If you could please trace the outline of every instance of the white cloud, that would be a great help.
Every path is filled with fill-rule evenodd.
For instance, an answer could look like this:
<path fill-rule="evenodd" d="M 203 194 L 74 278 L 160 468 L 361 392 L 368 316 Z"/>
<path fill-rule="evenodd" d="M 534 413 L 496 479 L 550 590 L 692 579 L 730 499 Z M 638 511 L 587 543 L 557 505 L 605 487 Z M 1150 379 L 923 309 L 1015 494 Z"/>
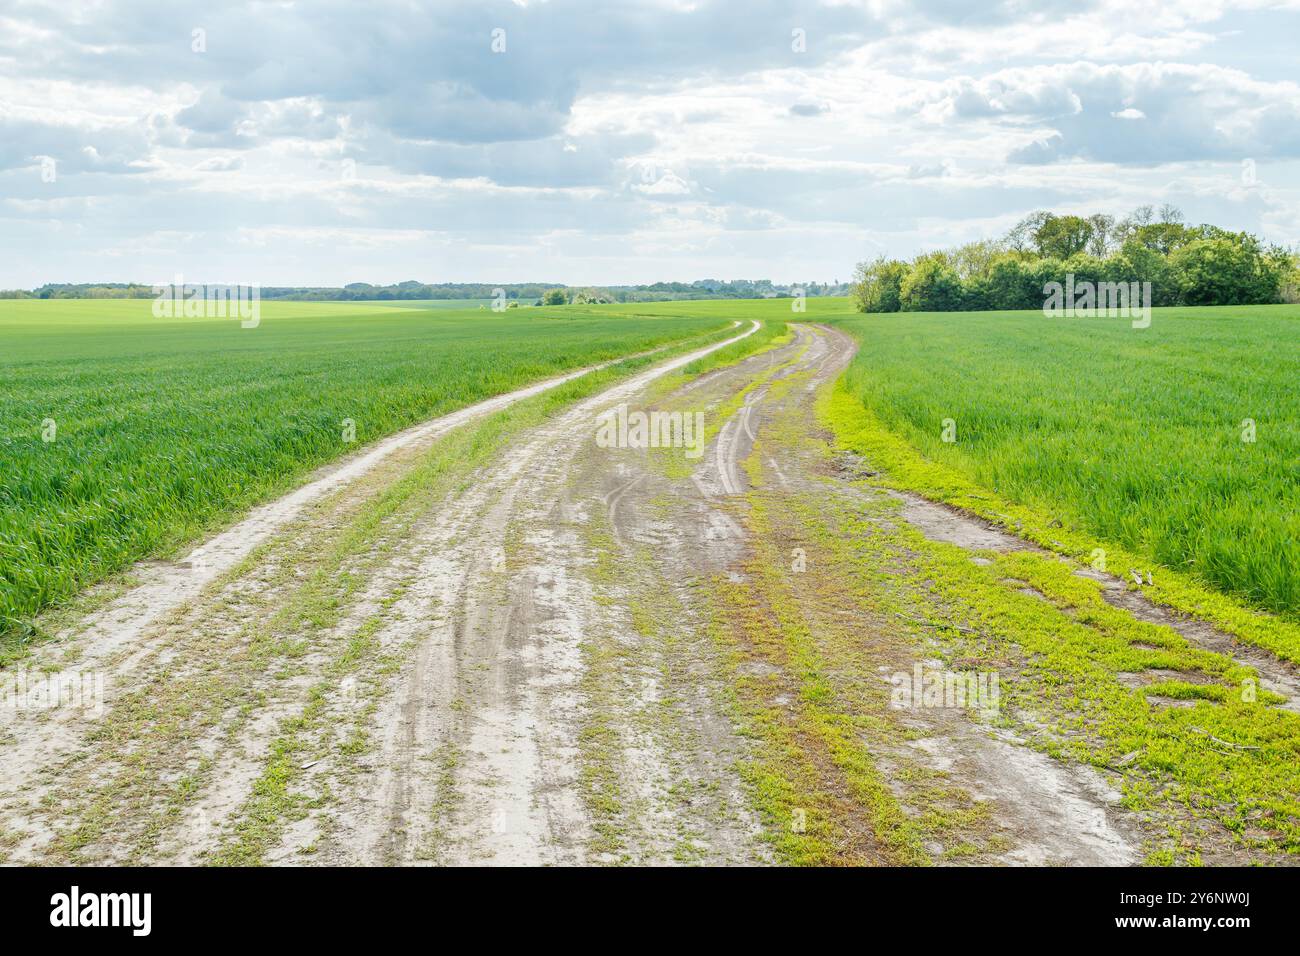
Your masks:
<path fill-rule="evenodd" d="M 243 168 L 244 162 L 242 158 L 237 156 L 219 156 L 202 161 L 194 166 L 195 170 L 201 172 L 232 172 Z"/>
<path fill-rule="evenodd" d="M 142 6 L 107 0 L 72 13 L 56 5 L 15 7 L 0 20 L 0 286 L 103 278 L 102 256 L 111 254 L 120 280 L 183 272 L 253 275 L 268 283 L 501 278 L 503 271 L 575 282 L 648 281 L 711 275 L 846 276 L 854 261 L 877 250 L 903 254 L 996 232 L 1033 207 L 1121 213 L 1140 202 L 1179 202 L 1190 215 L 1294 243 L 1300 196 L 1300 88 L 1288 78 L 1255 73 L 1255 64 L 1292 64 L 1298 2 L 1192 0 L 1172 6 L 1117 0 L 1015 0 L 978 6 L 946 0 L 843 2 L 760 0 L 631 0 L 593 12 L 589 2 L 409 2 L 206 5 L 184 0 Z M 1259 163 L 1260 185 L 1247 189 L 1238 175 L 1245 156 Z M 492 54 L 488 32 L 498 23 L 508 30 L 508 52 Z M 197 22 L 207 29 L 207 53 L 192 52 L 189 33 Z M 806 53 L 790 49 L 794 25 L 806 30 Z M 57 180 L 41 179 L 42 156 L 56 159 Z"/>
<path fill-rule="evenodd" d="M 1083 159 L 1122 163 L 1153 163 L 1208 160 L 1235 161 L 1246 155 L 1279 157 L 1300 155 L 1300 86 L 1290 81 L 1260 82 L 1241 71 L 1208 64 L 1141 63 L 1122 65 L 1076 62 L 1053 66 L 1016 67 L 979 77 L 959 77 L 921 91 L 903 108 L 950 127 L 967 121 L 997 119 L 1009 129 L 1035 130 L 1033 142 L 1012 150 L 1009 157 L 1016 162 L 1049 162 L 1064 159 Z"/>
<path fill-rule="evenodd" d="M 692 187 L 684 180 L 670 170 L 664 172 L 651 182 L 647 183 L 639 183 L 633 186 L 634 190 L 642 194 L 650 196 L 681 196 L 690 194 Z"/>

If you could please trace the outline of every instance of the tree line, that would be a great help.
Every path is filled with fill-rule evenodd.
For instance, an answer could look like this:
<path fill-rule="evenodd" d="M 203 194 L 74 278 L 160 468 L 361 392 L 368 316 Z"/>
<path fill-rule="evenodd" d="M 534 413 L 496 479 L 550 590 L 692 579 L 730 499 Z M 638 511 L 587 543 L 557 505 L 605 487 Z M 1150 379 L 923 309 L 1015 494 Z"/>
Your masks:
<path fill-rule="evenodd" d="M 790 297 L 800 290 L 807 296 L 846 295 L 849 289 L 838 281 L 779 284 L 767 279 L 705 280 L 690 282 L 657 282 L 652 284 L 599 287 L 571 287 L 555 283 L 423 283 L 413 279 L 385 286 L 359 282 L 339 287 L 261 287 L 259 296 L 264 300 L 326 301 L 489 300 L 497 297 L 500 289 L 508 300 L 525 305 L 594 304 L 617 302 L 648 302 L 698 299 Z M 33 290 L 0 290 L 0 299 L 57 299 L 154 298 L 153 286 L 139 283 L 48 283 Z"/>
<path fill-rule="evenodd" d="M 1042 308 L 1048 283 L 1065 283 L 1068 274 L 1078 283 L 1150 282 L 1153 306 L 1255 304 L 1300 301 L 1300 262 L 1294 253 L 1244 232 L 1233 232 L 1208 224 L 1188 225 L 1176 206 L 1146 206 L 1119 220 L 1107 215 L 1059 215 L 1041 210 L 1028 215 L 1000 239 L 972 242 L 954 249 L 927 252 L 909 261 L 881 257 L 858 265 L 851 285 L 858 310 L 865 312 L 1002 310 Z"/>

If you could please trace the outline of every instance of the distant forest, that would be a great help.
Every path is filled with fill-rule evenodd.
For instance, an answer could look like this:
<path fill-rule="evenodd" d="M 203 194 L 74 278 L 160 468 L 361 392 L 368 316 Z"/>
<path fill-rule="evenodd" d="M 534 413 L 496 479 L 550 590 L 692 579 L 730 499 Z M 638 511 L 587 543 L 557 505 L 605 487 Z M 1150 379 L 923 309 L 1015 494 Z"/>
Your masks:
<path fill-rule="evenodd" d="M 769 280 L 722 280 L 707 279 L 691 282 L 662 282 L 646 285 L 598 287 L 571 287 L 556 283 L 423 283 L 413 280 L 390 285 L 352 283 L 342 287 L 262 287 L 259 295 L 265 300 L 328 301 L 355 301 L 492 299 L 499 289 L 504 290 L 506 298 L 524 304 L 540 304 L 544 298 L 550 304 L 573 303 L 636 302 L 726 298 L 747 299 L 792 296 L 800 288 L 807 296 L 846 295 L 849 290 L 847 284 L 817 282 L 777 284 Z M 75 299 L 93 299 L 154 298 L 153 285 L 138 283 L 49 283 L 33 290 L 0 290 L 0 298 Z"/>

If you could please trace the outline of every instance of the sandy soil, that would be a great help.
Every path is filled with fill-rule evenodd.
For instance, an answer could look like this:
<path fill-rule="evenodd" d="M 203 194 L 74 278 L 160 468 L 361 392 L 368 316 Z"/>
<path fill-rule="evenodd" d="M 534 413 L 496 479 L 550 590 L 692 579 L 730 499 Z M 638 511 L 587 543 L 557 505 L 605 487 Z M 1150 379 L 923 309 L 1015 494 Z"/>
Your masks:
<path fill-rule="evenodd" d="M 793 681 L 780 660 L 739 659 L 716 635 L 714 590 L 727 583 L 758 587 L 752 563 L 760 548 L 749 495 L 757 489 L 771 501 L 828 487 L 828 449 L 814 420 L 813 401 L 853 357 L 853 342 L 834 330 L 798 324 L 791 341 L 663 392 L 656 383 L 707 350 L 661 363 L 554 414 L 463 480 L 410 494 L 411 477 L 448 434 L 557 384 L 544 383 L 409 430 L 335 467 L 200 547 L 184 563 L 140 568 L 141 583 L 40 651 L 34 666 L 104 672 L 110 692 L 104 710 L 5 711 L 0 729 L 0 841 L 11 862 L 377 864 L 774 863 L 773 823 L 757 805 L 744 769 L 763 757 L 735 706 L 738 674 Z M 862 743 L 883 771 L 920 767 L 956 799 L 977 807 L 986 841 L 975 863 L 1125 865 L 1141 861 L 1144 823 L 1121 810 L 1115 784 L 1090 768 L 1058 761 L 966 711 L 917 709 L 898 719 L 907 733 Z M 698 460 L 677 449 L 599 447 L 599 416 L 625 403 L 629 409 L 701 412 L 710 438 Z M 927 661 L 927 652 L 874 621 L 834 672 L 849 694 L 873 694 L 881 672 Z M 1022 548 L 1024 543 L 922 499 L 908 497 L 886 517 L 973 551 Z M 853 620 L 856 604 L 818 592 L 819 611 Z M 912 769 L 889 782 L 902 804 L 918 799 Z M 860 822 L 863 860 L 889 858 Z M 798 698 L 787 693 L 772 706 L 797 718 Z"/>

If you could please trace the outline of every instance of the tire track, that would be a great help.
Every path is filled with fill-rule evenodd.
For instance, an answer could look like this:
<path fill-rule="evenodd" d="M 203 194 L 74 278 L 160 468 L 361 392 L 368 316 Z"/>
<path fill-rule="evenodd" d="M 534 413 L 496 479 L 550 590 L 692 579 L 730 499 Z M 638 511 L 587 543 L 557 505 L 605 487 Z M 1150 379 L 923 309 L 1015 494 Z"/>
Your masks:
<path fill-rule="evenodd" d="M 67 823 L 57 809 L 80 795 L 56 796 L 66 783 L 94 768 L 101 749 L 95 738 L 105 732 L 104 715 L 113 713 L 117 702 L 175 681 L 177 667 L 203 681 L 203 671 L 221 673 L 203 642 L 204 628 L 215 628 L 236 654 L 246 653 L 251 632 L 274 611 L 274 590 L 286 584 L 273 579 L 294 559 L 294 537 L 306 534 L 313 523 L 338 524 L 358 503 L 356 487 L 363 497 L 376 491 L 367 480 L 380 469 L 399 470 L 432 443 L 463 426 L 622 360 L 617 360 L 576 370 L 475 404 L 387 437 L 367 450 L 322 469 L 303 486 L 277 500 L 251 510 L 248 516 L 193 550 L 181 562 L 143 562 L 130 572 L 139 583 L 36 650 L 24 666 L 36 670 L 60 670 L 74 665 L 80 672 L 104 675 L 105 700 L 100 711 L 65 706 L 41 711 L 0 707 L 0 837 L 10 833 L 11 860 L 42 860 Z M 242 768 L 232 783 L 236 789 L 257 763 L 227 760 L 233 750 L 260 751 L 246 740 L 216 737 L 202 743 L 202 764 L 214 759 Z M 201 828 L 165 843 L 188 860 L 219 835 L 215 820 L 206 820 Z M 746 333 L 663 364 L 667 371 L 752 333 L 757 322 Z M 93 780 L 107 793 L 123 766 L 110 763 Z M 268 709 L 250 732 L 266 735 L 275 725 Z M 213 811 L 230 812 L 234 799 L 233 791 L 217 802 Z M 223 718 L 203 734 L 225 734 Z M 293 695 L 295 684 L 266 685 Z M 253 686 L 270 680 L 270 675 L 255 675 Z M 121 825 L 120 840 L 131 838 Z M 421 608 L 410 608 L 418 622 Z"/>

